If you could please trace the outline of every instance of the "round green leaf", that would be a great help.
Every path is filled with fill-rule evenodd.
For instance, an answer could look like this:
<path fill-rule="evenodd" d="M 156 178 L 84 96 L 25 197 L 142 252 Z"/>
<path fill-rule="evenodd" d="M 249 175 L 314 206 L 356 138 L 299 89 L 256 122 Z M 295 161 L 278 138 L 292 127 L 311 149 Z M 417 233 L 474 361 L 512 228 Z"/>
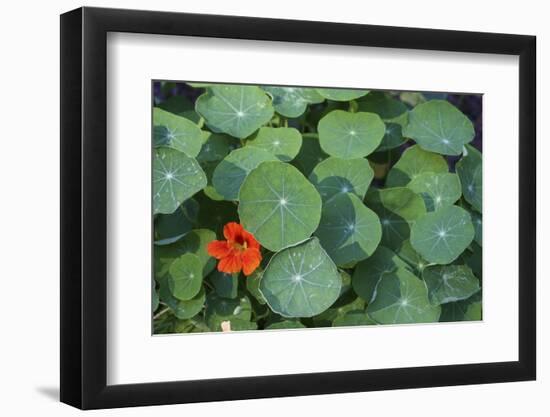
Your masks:
<path fill-rule="evenodd" d="M 251 303 L 247 296 L 241 294 L 237 298 L 233 299 L 221 298 L 216 292 L 212 292 L 207 295 L 206 301 L 205 318 L 209 328 L 213 331 L 221 331 L 221 323 L 224 321 L 230 321 L 232 324 L 232 331 L 233 329 L 233 323 L 235 320 L 249 322 L 251 318 L 252 310 Z"/>
<path fill-rule="evenodd" d="M 365 310 L 365 301 L 359 297 L 355 296 L 354 292 L 349 292 L 337 298 L 339 299 L 328 309 L 313 317 L 313 322 L 316 327 L 330 327 L 337 318 L 345 316 L 350 311 Z"/>
<path fill-rule="evenodd" d="M 182 255 L 172 262 L 169 269 L 169 279 L 168 281 L 171 293 L 175 297 L 180 300 L 189 300 L 197 295 L 202 285 L 202 264 L 198 256 L 190 253 Z"/>
<path fill-rule="evenodd" d="M 360 311 L 354 310 L 356 311 L 351 311 L 345 314 L 344 316 L 338 317 L 333 321 L 332 325 L 333 327 L 350 326 L 357 326 L 374 325 L 377 323 L 371 319 L 364 311 Z"/>
<path fill-rule="evenodd" d="M 321 148 L 330 155 L 345 159 L 362 158 L 372 153 L 380 144 L 385 132 L 385 126 L 379 116 L 373 113 L 352 113 L 340 110 L 334 110 L 322 118 L 319 122 L 318 129 Z"/>
<path fill-rule="evenodd" d="M 483 230 L 482 221 L 482 215 L 474 211 L 470 212 L 472 220 L 471 219 L 475 229 L 475 236 L 474 238 L 476 242 L 479 246 L 482 246 L 482 228 Z"/>
<path fill-rule="evenodd" d="M 301 116 L 305 111 L 309 103 L 319 103 L 324 101 L 324 97 L 319 94 L 315 89 L 296 87 L 263 87 L 273 98 L 273 105 L 277 113 L 289 118 L 295 118 Z"/>
<path fill-rule="evenodd" d="M 406 125 L 408 121 L 408 109 L 406 105 L 400 101 L 390 96 L 383 92 L 373 91 L 366 96 L 362 98 L 358 102 L 358 111 L 374 113 L 378 114 L 383 121 L 396 123 L 402 126 Z"/>
<path fill-rule="evenodd" d="M 327 88 L 317 88 L 316 91 L 322 96 L 330 100 L 339 101 L 349 101 L 367 95 L 369 92 L 369 90 L 353 89 Z"/>
<path fill-rule="evenodd" d="M 156 148 L 153 164 L 153 206 L 154 214 L 159 213 L 169 214 L 174 212 L 182 202 L 186 200 L 202 189 L 207 185 L 207 179 L 205 174 L 195 159 L 189 157 L 177 150 L 169 148 Z"/>
<path fill-rule="evenodd" d="M 450 173 L 442 173 L 438 174 L 430 173 L 422 173 L 411 180 L 407 187 L 421 195 L 424 200 L 426 207 L 428 211 L 435 211 L 443 207 L 452 205 L 462 196 L 461 186 L 459 178 L 456 174 Z"/>
<path fill-rule="evenodd" d="M 427 286 L 429 295 L 430 302 L 437 305 L 467 299 L 480 290 L 479 280 L 474 275 L 472 271 L 468 266 L 462 265 L 451 265 L 447 266 L 433 266 L 426 268 L 423 272 L 422 276 Z"/>
<path fill-rule="evenodd" d="M 269 98 L 261 88 L 255 86 L 233 85 L 212 85 L 209 90 L 198 98 L 196 102 L 196 111 L 205 118 L 207 124 L 216 130 L 238 138 L 244 138 L 248 136 L 270 120 L 273 115 L 274 111 Z"/>
<path fill-rule="evenodd" d="M 291 163 L 298 168 L 304 175 L 309 176 L 312 171 L 317 164 L 325 159 L 328 155 L 322 151 L 317 134 L 307 133 L 302 136 L 302 146 L 298 154 Z"/>
<path fill-rule="evenodd" d="M 262 271 L 259 267 L 254 273 L 246 278 L 246 287 L 248 291 L 254 298 L 258 303 L 262 305 L 266 304 L 266 301 L 261 293 L 259 289 L 260 283 L 261 278 L 263 274 L 263 269 Z"/>
<path fill-rule="evenodd" d="M 343 193 L 352 193 L 358 196 L 362 201 L 374 176 L 374 173 L 368 161 L 364 158 L 352 159 L 346 160 L 334 157 L 329 157 L 317 165 L 313 170 L 309 177 L 310 180 L 319 192 L 323 201 L 327 201 L 334 196 Z"/>
<path fill-rule="evenodd" d="M 178 150 L 191 157 L 197 157 L 202 146 L 202 132 L 196 124 L 185 118 L 158 108 L 153 109 L 154 140 L 156 146 L 167 146 Z"/>
<path fill-rule="evenodd" d="M 154 229 L 155 233 L 155 244 L 167 244 L 175 242 L 191 230 L 196 223 L 199 206 L 196 200 L 192 199 L 188 199 L 171 214 L 158 214 L 155 220 L 155 225 Z"/>
<path fill-rule="evenodd" d="M 367 307 L 367 314 L 376 322 L 382 324 L 415 323 L 434 322 L 438 321 L 441 310 L 440 306 L 434 306 L 429 302 L 427 289 L 423 281 L 406 269 L 400 268 L 393 272 L 384 274 L 376 288 L 376 294 L 373 301 Z"/>
<path fill-rule="evenodd" d="M 168 277 L 162 278 L 159 283 L 160 285 L 159 294 L 161 301 L 169 307 L 177 318 L 182 320 L 191 318 L 198 314 L 204 306 L 205 300 L 205 291 L 201 286 L 200 290 L 196 296 L 189 300 L 179 300 L 171 294 L 168 282 Z"/>
<path fill-rule="evenodd" d="M 315 234 L 320 240 L 321 244 L 336 264 L 340 266 L 346 266 L 367 258 L 374 252 L 381 239 L 382 232 L 380 222 L 377 215 L 370 209 L 366 207 L 356 195 L 349 193 L 334 195 L 323 207 L 320 225 Z"/>
<path fill-rule="evenodd" d="M 200 116 L 196 112 L 194 108 L 194 104 L 183 96 L 172 96 L 158 105 L 159 108 L 187 119 L 198 125 L 200 121 Z"/>
<path fill-rule="evenodd" d="M 411 232 L 411 243 L 414 249 L 424 258 L 429 262 L 439 264 L 448 264 L 455 260 L 470 244 L 474 238 L 475 232 L 469 213 L 465 210 L 457 206 L 447 206 L 437 211 L 429 213 L 417 220 L 413 226 Z"/>
<path fill-rule="evenodd" d="M 370 92 L 367 96 L 363 97 L 358 103 L 358 110 L 364 112 L 377 113 L 386 125 L 386 131 L 381 143 L 376 151 L 379 152 L 395 148 L 403 144 L 405 140 L 402 135 L 402 128 L 408 123 L 408 109 L 406 105 L 400 101 L 389 96 L 382 92 Z"/>
<path fill-rule="evenodd" d="M 316 189 L 295 167 L 283 162 L 264 162 L 255 169 L 251 171 L 241 186 L 239 197 L 240 203 L 238 209 L 239 215 L 244 228 L 253 234 L 261 245 L 272 251 L 277 251 L 303 241 L 309 237 L 318 226 L 321 213 L 321 199 Z"/>
<path fill-rule="evenodd" d="M 367 205 L 375 211 L 379 216 L 382 227 L 382 239 L 381 244 L 391 249 L 396 250 L 401 246 L 402 242 L 409 238 L 410 234 L 410 226 L 419 218 L 423 216 L 426 212 L 425 204 L 422 198 L 409 189 L 404 187 L 396 187 L 398 188 L 378 189 L 373 189 L 367 193 L 366 200 Z"/>
<path fill-rule="evenodd" d="M 183 238 L 172 244 L 160 246 L 155 245 L 154 249 L 155 263 L 155 274 L 157 278 L 165 276 L 169 270 L 171 264 L 181 255 L 187 253 L 191 253 L 197 256 L 200 260 L 203 267 L 202 276 L 207 276 L 214 268 L 217 261 L 208 254 L 206 247 L 210 242 L 216 239 L 216 234 L 210 230 L 204 229 L 195 229 L 188 233 Z"/>
<path fill-rule="evenodd" d="M 389 172 L 386 181 L 386 187 L 394 187 L 407 186 L 411 180 L 424 173 L 448 173 L 448 164 L 441 155 L 425 151 L 416 145 L 406 150 L 398 161 Z"/>
<path fill-rule="evenodd" d="M 225 201 L 215 201 L 209 198 L 203 193 L 199 193 L 194 197 L 200 205 L 200 209 L 197 220 L 197 227 L 212 230 L 219 236 L 221 236 L 225 225 L 230 222 L 239 222 L 237 208 L 233 202 Z"/>
<path fill-rule="evenodd" d="M 307 327 L 303 325 L 300 321 L 296 320 L 284 320 L 282 321 L 273 323 L 265 327 L 266 330 L 272 330 L 293 329 L 299 329 Z"/>
<path fill-rule="evenodd" d="M 208 277 L 209 282 L 212 284 L 216 292 L 220 297 L 225 298 L 233 299 L 237 297 L 238 293 L 238 282 L 239 274 L 229 274 L 218 271 L 216 268 Z"/>
<path fill-rule="evenodd" d="M 448 102 L 443 100 L 433 100 L 417 105 L 409 114 L 409 124 L 403 129 L 403 134 L 407 137 L 414 139 L 423 149 L 447 155 L 458 155 L 462 153 L 463 146 L 468 143 L 473 139 L 475 134 L 472 122 L 462 113 L 458 109 Z"/>
<path fill-rule="evenodd" d="M 440 320 L 442 322 L 471 321 L 480 321 L 482 318 L 482 313 L 481 292 L 478 292 L 471 297 L 465 300 L 443 304 L 441 307 L 442 309 Z"/>
<path fill-rule="evenodd" d="M 234 150 L 218 164 L 213 173 L 212 182 L 217 192 L 227 200 L 238 200 L 239 191 L 243 182 L 252 169 L 256 168 L 261 162 L 278 160 L 277 158 L 265 150 L 253 147 L 245 147 Z"/>
<path fill-rule="evenodd" d="M 247 142 L 247 146 L 253 146 L 264 150 L 275 156 L 280 160 L 284 162 L 287 162 L 295 158 L 299 151 L 302 145 L 302 137 L 299 131 L 293 128 L 280 128 L 262 127 L 255 135 L 253 139 Z"/>
<path fill-rule="evenodd" d="M 329 308 L 339 296 L 341 284 L 341 280 L 336 266 L 321 246 L 315 237 L 301 244 L 283 250 L 272 257 L 260 281 L 260 290 L 272 310 L 285 317 L 311 317 L 320 313 Z"/>
<path fill-rule="evenodd" d="M 410 242 L 410 240 L 405 240 L 402 244 L 400 248 L 397 253 L 400 259 L 404 261 L 412 268 L 414 273 L 420 276 L 422 271 L 430 264 L 425 260 L 415 251 Z"/>
<path fill-rule="evenodd" d="M 363 299 L 368 302 L 372 301 L 376 294 L 376 287 L 384 274 L 392 272 L 398 268 L 407 266 L 394 252 L 382 246 L 378 246 L 373 255 L 367 259 L 357 264 L 352 277 L 352 285 L 355 292 Z"/>
<path fill-rule="evenodd" d="M 456 163 L 456 169 L 461 181 L 463 194 L 466 201 L 472 205 L 474 209 L 481 213 L 482 211 L 482 157 L 480 152 L 476 149 L 470 146 L 467 146 L 465 155 Z"/>
<path fill-rule="evenodd" d="M 235 140 L 227 135 L 205 131 L 202 132 L 203 140 L 203 144 L 199 154 L 198 153 L 197 159 L 200 163 L 207 162 L 213 162 L 222 160 L 235 146 Z"/>

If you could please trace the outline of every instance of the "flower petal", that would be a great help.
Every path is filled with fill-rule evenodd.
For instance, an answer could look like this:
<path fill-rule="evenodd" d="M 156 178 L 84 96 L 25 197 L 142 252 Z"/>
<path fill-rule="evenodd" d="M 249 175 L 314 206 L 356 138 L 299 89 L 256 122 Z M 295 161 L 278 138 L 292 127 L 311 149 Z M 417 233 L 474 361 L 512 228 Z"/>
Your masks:
<path fill-rule="evenodd" d="M 224 227 L 223 233 L 225 238 L 230 242 L 238 240 L 244 230 L 242 226 L 238 223 L 234 222 L 228 222 Z"/>
<path fill-rule="evenodd" d="M 224 258 L 230 254 L 232 249 L 228 242 L 224 241 L 214 240 L 207 245 L 207 252 L 212 256 L 218 259 Z"/>
<path fill-rule="evenodd" d="M 235 251 L 231 251 L 231 253 L 219 261 L 218 265 L 218 269 L 220 272 L 231 273 L 236 273 L 241 271 L 242 267 L 241 257 L 239 253 Z"/>
<path fill-rule="evenodd" d="M 243 269 L 243 273 L 247 276 L 253 273 L 257 269 L 260 264 L 262 257 L 259 249 L 255 248 L 249 248 L 243 252 L 241 256 Z"/>
<path fill-rule="evenodd" d="M 243 237 L 246 243 L 248 248 L 254 248 L 259 250 L 260 249 L 260 245 L 251 233 L 243 229 Z"/>

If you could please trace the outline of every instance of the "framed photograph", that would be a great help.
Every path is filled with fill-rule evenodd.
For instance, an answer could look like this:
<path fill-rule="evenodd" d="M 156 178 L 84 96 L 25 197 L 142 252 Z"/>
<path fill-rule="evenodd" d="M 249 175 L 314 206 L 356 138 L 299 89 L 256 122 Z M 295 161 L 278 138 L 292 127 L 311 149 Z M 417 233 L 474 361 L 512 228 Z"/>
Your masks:
<path fill-rule="evenodd" d="M 85 409 L 534 380 L 536 375 L 535 37 L 528 36 L 242 17 L 92 8 L 82 8 L 61 15 L 61 401 Z"/>

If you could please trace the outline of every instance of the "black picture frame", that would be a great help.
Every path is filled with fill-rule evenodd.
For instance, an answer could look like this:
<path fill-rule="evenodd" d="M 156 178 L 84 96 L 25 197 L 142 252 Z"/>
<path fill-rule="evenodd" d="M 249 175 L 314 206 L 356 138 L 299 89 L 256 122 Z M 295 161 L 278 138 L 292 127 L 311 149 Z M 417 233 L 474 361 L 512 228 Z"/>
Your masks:
<path fill-rule="evenodd" d="M 61 15 L 61 310 L 61 401 L 79 408 L 88 409 L 336 393 L 532 380 L 536 378 L 536 78 L 536 38 L 532 36 L 288 20 L 95 8 L 84 7 Z M 250 377 L 108 386 L 106 382 L 107 368 L 107 182 L 106 41 L 108 32 L 119 32 L 275 41 L 499 54 L 519 56 L 519 264 L 519 361 L 504 362 Z"/>

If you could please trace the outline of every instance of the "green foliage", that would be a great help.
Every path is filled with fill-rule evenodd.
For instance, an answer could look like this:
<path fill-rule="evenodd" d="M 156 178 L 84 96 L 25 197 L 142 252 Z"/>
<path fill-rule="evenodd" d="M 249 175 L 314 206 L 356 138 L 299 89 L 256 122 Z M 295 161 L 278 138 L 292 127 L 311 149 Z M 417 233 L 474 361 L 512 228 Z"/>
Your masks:
<path fill-rule="evenodd" d="M 154 333 L 182 333 L 292 329 L 477 320 L 482 319 L 482 154 L 469 144 L 475 135 L 471 121 L 441 95 L 422 94 L 343 89 L 259 86 L 193 83 L 183 86 L 186 93 L 155 101 L 152 131 L 153 159 L 152 197 L 154 230 L 154 287 L 151 294 Z M 227 273 L 215 267 L 219 263 L 206 249 L 213 240 L 227 240 L 223 226 L 234 221 L 254 236 L 261 247 L 262 260 L 259 267 L 246 277 L 243 272 Z M 248 249 L 246 242 L 238 241 L 236 251 Z M 164 85 L 163 94 L 176 88 L 174 83 Z"/>
<path fill-rule="evenodd" d="M 264 162 L 249 174 L 243 183 L 239 195 L 239 215 L 244 228 L 254 234 L 262 246 L 275 252 L 305 240 L 314 232 L 319 223 L 321 211 L 321 199 L 315 187 L 293 166 L 282 162 Z"/>
<path fill-rule="evenodd" d="M 474 137 L 474 128 L 472 122 L 456 108 L 446 101 L 440 100 L 432 100 L 425 103 L 417 105 L 409 114 L 409 122 L 403 132 L 404 135 L 413 139 L 425 150 L 439 153 L 446 155 L 461 155 L 464 145 L 470 142 Z"/>
<path fill-rule="evenodd" d="M 379 116 L 373 113 L 359 112 L 361 113 L 353 113 L 340 110 L 334 110 L 322 118 L 319 122 L 319 139 L 321 147 L 327 154 L 345 159 L 362 158 L 374 152 L 381 142 L 385 134 L 385 126 Z"/>
<path fill-rule="evenodd" d="M 320 313 L 330 307 L 339 296 L 341 284 L 341 280 L 336 266 L 315 237 L 302 244 L 282 250 L 271 259 L 260 281 L 260 291 L 273 311 L 285 317 L 311 317 Z"/>

